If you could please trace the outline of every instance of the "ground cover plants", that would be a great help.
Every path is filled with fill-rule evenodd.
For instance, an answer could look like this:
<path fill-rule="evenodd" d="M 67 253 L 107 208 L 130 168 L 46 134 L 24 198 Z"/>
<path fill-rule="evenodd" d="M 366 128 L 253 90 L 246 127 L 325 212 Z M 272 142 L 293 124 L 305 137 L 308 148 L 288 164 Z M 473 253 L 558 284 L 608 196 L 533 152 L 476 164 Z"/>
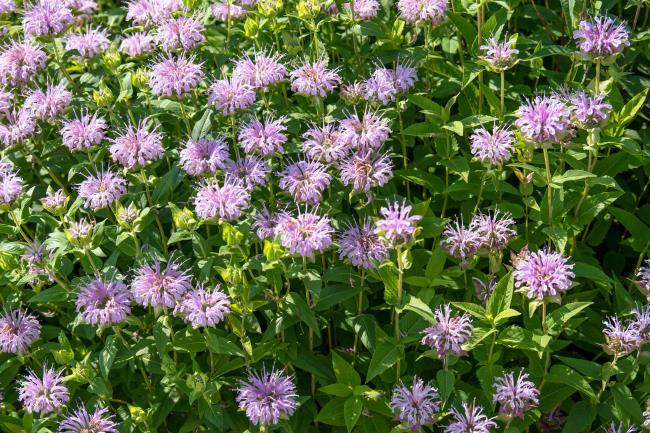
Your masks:
<path fill-rule="evenodd" d="M 402 432 L 632 432 L 650 428 L 650 308 L 650 241 L 648 96 L 650 61 L 649 3 L 636 0 L 620 1 L 311 0 L 130 0 L 0 0 L 0 430 L 7 432 L 120 433 L 133 432 Z"/>

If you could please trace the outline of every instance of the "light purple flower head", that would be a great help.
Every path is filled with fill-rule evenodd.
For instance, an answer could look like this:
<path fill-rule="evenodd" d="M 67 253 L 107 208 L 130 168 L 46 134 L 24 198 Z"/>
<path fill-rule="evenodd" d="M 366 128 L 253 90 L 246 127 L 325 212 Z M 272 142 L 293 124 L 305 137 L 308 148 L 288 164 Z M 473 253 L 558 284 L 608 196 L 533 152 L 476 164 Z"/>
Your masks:
<path fill-rule="evenodd" d="M 18 389 L 19 399 L 28 413 L 33 413 L 46 414 L 57 410 L 69 401 L 69 393 L 67 388 L 63 383 L 62 373 L 44 364 L 42 377 L 38 377 L 33 370 L 29 370 L 28 374 L 20 381 Z"/>
<path fill-rule="evenodd" d="M 461 261 L 461 266 L 466 266 L 468 259 L 478 253 L 483 243 L 482 237 L 473 225 L 466 227 L 459 218 L 456 221 L 448 223 L 443 231 L 441 243 L 442 248 L 451 256 Z"/>
<path fill-rule="evenodd" d="M 393 165 L 388 154 L 382 153 L 376 153 L 369 151 L 359 151 L 340 161 L 340 180 L 344 185 L 353 187 L 353 191 L 369 193 L 371 188 L 383 186 L 393 177 Z"/>
<path fill-rule="evenodd" d="M 8 14 L 13 13 L 16 9 L 16 5 L 14 1 L 15 0 L 0 0 L 0 15 Z"/>
<path fill-rule="evenodd" d="M 466 353 L 461 346 L 469 341 L 472 335 L 473 328 L 471 317 L 466 313 L 459 315 L 453 315 L 449 304 L 444 304 L 436 308 L 434 312 L 436 323 L 423 331 L 423 336 L 421 340 L 421 344 L 429 346 L 436 351 L 438 357 L 442 359 L 450 355 L 457 356 L 464 356 Z"/>
<path fill-rule="evenodd" d="M 578 29 L 574 31 L 573 37 L 579 50 L 584 54 L 599 57 L 612 55 L 621 52 L 625 46 L 630 46 L 628 31 L 623 23 L 618 23 L 610 17 L 604 16 L 599 16 L 586 20 L 582 20 L 579 24 Z"/>
<path fill-rule="evenodd" d="M 559 98 L 553 97 L 537 96 L 532 100 L 528 100 L 520 106 L 516 113 L 518 119 L 514 122 L 525 138 L 536 145 L 548 147 L 548 146 L 562 142 L 565 138 L 569 137 L 573 134 L 570 116 L 570 111 L 566 104 Z"/>
<path fill-rule="evenodd" d="M 275 236 L 275 232 L 278 221 L 278 216 L 276 213 L 272 213 L 264 206 L 252 216 L 253 222 L 252 227 L 255 231 L 259 239 L 263 240 L 272 238 Z"/>
<path fill-rule="evenodd" d="M 511 68 L 516 62 L 519 51 L 515 48 L 516 40 L 515 38 L 511 38 L 500 43 L 495 37 L 492 37 L 487 40 L 486 44 L 480 47 L 484 54 L 478 57 L 486 62 L 491 70 L 498 72 L 501 72 Z"/>
<path fill-rule="evenodd" d="M 63 189 L 54 190 L 48 189 L 45 196 L 41 199 L 41 203 L 44 209 L 45 209 L 52 213 L 56 213 L 65 208 L 68 198 Z"/>
<path fill-rule="evenodd" d="M 186 293 L 183 298 L 174 311 L 174 313 L 181 316 L 186 323 L 191 324 L 193 328 L 206 327 L 213 327 L 223 321 L 225 317 L 230 311 L 230 300 L 227 294 L 221 291 L 219 285 L 211 291 L 206 290 L 201 286 Z"/>
<path fill-rule="evenodd" d="M 462 412 L 455 408 L 450 409 L 453 419 L 451 423 L 444 428 L 444 433 L 489 433 L 491 428 L 497 427 L 497 423 L 494 422 L 494 418 L 488 418 L 483 412 L 483 408 L 477 405 L 473 401 L 470 405 L 463 401 L 462 406 Z"/>
<path fill-rule="evenodd" d="M 339 245 L 339 254 L 340 258 L 349 260 L 352 265 L 367 269 L 375 269 L 377 266 L 376 262 L 380 263 L 389 258 L 388 250 L 386 245 L 375 232 L 375 226 L 370 221 L 366 221 L 360 225 L 355 224 L 349 225 L 345 231 L 340 236 L 338 241 Z"/>
<path fill-rule="evenodd" d="M 287 375 L 281 370 L 272 369 L 269 373 L 264 367 L 261 374 L 250 370 L 247 380 L 240 382 L 240 386 L 237 390 L 236 400 L 240 409 L 245 411 L 248 418 L 255 425 L 269 426 L 277 424 L 281 418 L 288 418 L 293 414 L 296 408 L 297 399 L 296 388 L 291 377 Z"/>
<path fill-rule="evenodd" d="M 353 82 L 341 85 L 339 93 L 340 98 L 347 104 L 353 105 L 358 103 L 365 98 L 366 90 L 365 82 L 353 81 Z"/>
<path fill-rule="evenodd" d="M 259 120 L 260 119 L 256 117 L 251 119 L 248 123 L 242 126 L 239 132 L 239 140 L 240 144 L 246 153 L 257 153 L 263 156 L 271 156 L 276 152 L 281 153 L 283 144 L 288 140 L 285 134 L 286 128 L 283 123 L 284 118 L 273 119 L 272 117 L 266 117 L 263 122 Z"/>
<path fill-rule="evenodd" d="M 429 384 L 425 383 L 421 378 L 414 376 L 411 388 L 408 387 L 400 380 L 399 384 L 394 388 L 390 404 L 391 409 L 396 415 L 396 419 L 401 422 L 406 424 L 413 432 L 417 431 L 420 427 L 433 424 L 435 421 L 435 415 L 440 411 L 440 402 L 438 398 L 437 390 Z"/>
<path fill-rule="evenodd" d="M 650 429 L 650 399 L 646 401 L 646 409 L 643 413 L 644 421 L 642 427 L 646 429 Z"/>
<path fill-rule="evenodd" d="M 118 424 L 114 421 L 107 408 L 96 408 L 92 415 L 84 406 L 80 406 L 67 416 L 59 424 L 57 433 L 118 433 Z"/>
<path fill-rule="evenodd" d="M 195 139 L 191 138 L 187 139 L 179 153 L 181 167 L 190 175 L 214 174 L 219 169 L 223 169 L 230 161 L 228 144 L 225 139 L 218 137 L 214 139 L 205 138 Z"/>
<path fill-rule="evenodd" d="M 265 88 L 285 79 L 287 75 L 287 69 L 282 63 L 282 55 L 262 52 L 257 52 L 253 57 L 245 55 L 237 61 L 234 69 L 232 75 L 237 77 L 240 80 L 248 84 L 254 88 Z"/>
<path fill-rule="evenodd" d="M 187 57 L 182 54 L 178 56 L 166 55 L 160 58 L 158 62 L 152 65 L 149 81 L 149 85 L 153 93 L 160 96 L 175 97 L 182 97 L 196 88 L 203 78 L 202 63 L 195 63 L 195 59 L 193 56 Z"/>
<path fill-rule="evenodd" d="M 642 292 L 646 295 L 648 302 L 650 302 L 650 259 L 645 259 L 644 266 L 640 266 L 636 276 L 638 279 L 636 282 Z"/>
<path fill-rule="evenodd" d="M 33 342 L 39 338 L 41 330 L 41 326 L 36 317 L 20 309 L 7 311 L 0 316 L 0 353 L 23 353 Z"/>
<path fill-rule="evenodd" d="M 237 77 L 232 77 L 215 81 L 208 89 L 208 104 L 214 107 L 224 115 L 227 116 L 243 110 L 254 104 L 256 97 L 254 89 L 248 84 L 242 81 Z"/>
<path fill-rule="evenodd" d="M 135 301 L 139 304 L 145 307 L 164 308 L 174 308 L 183 298 L 186 293 L 192 289 L 191 276 L 181 268 L 181 266 L 174 260 L 169 261 L 166 266 L 162 268 L 160 263 L 157 259 L 151 264 L 145 264 L 138 269 L 134 278 L 131 284 L 131 288 Z"/>
<path fill-rule="evenodd" d="M 642 307 L 636 307 L 632 309 L 632 314 L 634 318 L 630 325 L 638 330 L 639 335 L 643 342 L 650 342 L 650 306 L 644 306 Z"/>
<path fill-rule="evenodd" d="M 497 126 L 495 125 L 491 133 L 486 128 L 482 127 L 474 131 L 470 138 L 472 155 L 485 164 L 490 164 L 496 166 L 501 166 L 510 159 L 514 150 L 515 137 L 507 126 Z"/>
<path fill-rule="evenodd" d="M 603 332 L 605 339 L 604 349 L 606 353 L 617 357 L 627 355 L 638 349 L 643 341 L 635 322 L 622 323 L 620 319 L 615 315 L 606 318 L 603 322 L 604 326 Z"/>
<path fill-rule="evenodd" d="M 66 51 L 77 50 L 82 58 L 90 59 L 102 53 L 110 46 L 110 41 L 106 30 L 89 28 L 85 32 L 75 33 L 70 33 L 65 40 L 65 47 Z"/>
<path fill-rule="evenodd" d="M 357 150 L 363 151 L 372 150 L 378 150 L 389 137 L 391 132 L 388 120 L 382 117 L 377 113 L 372 111 L 366 110 L 360 119 L 358 114 L 352 114 L 340 121 L 339 128 L 339 140 L 346 145 Z"/>
<path fill-rule="evenodd" d="M 157 131 L 157 126 L 150 131 L 146 121 L 140 121 L 137 126 L 129 125 L 115 138 L 111 140 L 112 143 L 109 149 L 112 159 L 128 169 L 144 166 L 148 163 L 162 158 L 164 153 L 162 142 L 162 134 Z"/>
<path fill-rule="evenodd" d="M 496 280 L 493 278 L 491 278 L 486 281 L 484 281 L 476 277 L 473 277 L 472 280 L 476 295 L 483 305 L 485 306 L 490 296 L 494 290 L 496 285 Z"/>
<path fill-rule="evenodd" d="M 326 250 L 331 246 L 333 229 L 330 224 L 330 219 L 326 216 L 320 216 L 313 212 L 304 212 L 295 217 L 287 213 L 279 214 L 275 231 L 276 236 L 279 236 L 282 245 L 289 250 L 290 254 L 298 255 L 304 257 L 313 258 L 316 252 L 322 252 Z"/>
<path fill-rule="evenodd" d="M 154 40 L 153 36 L 146 32 L 135 32 L 124 38 L 121 42 L 120 47 L 120 51 L 131 57 L 136 57 L 150 52 L 155 49 Z"/>
<path fill-rule="evenodd" d="M 230 20 L 237 20 L 241 19 L 247 15 L 248 11 L 234 1 L 223 0 L 219 0 L 211 5 L 211 12 L 213 17 L 217 20 L 222 22 L 226 22 L 230 17 Z"/>
<path fill-rule="evenodd" d="M 92 280 L 86 284 L 82 285 L 76 300 L 76 310 L 81 316 L 84 322 L 93 325 L 108 326 L 125 320 L 131 311 L 130 305 L 132 300 L 132 297 L 125 284 L 118 280 L 113 279 L 109 280 L 100 277 Z"/>
<path fill-rule="evenodd" d="M 350 12 L 355 20 L 370 20 L 374 19 L 377 15 L 380 6 L 378 0 L 355 0 L 352 2 L 343 3 L 343 7 Z"/>
<path fill-rule="evenodd" d="M 61 130 L 62 142 L 66 147 L 72 151 L 85 151 L 90 149 L 94 146 L 98 145 L 104 140 L 107 124 L 105 120 L 97 115 L 97 113 L 92 115 L 85 113 L 70 120 L 64 120 Z"/>
<path fill-rule="evenodd" d="M 631 425 L 626 429 L 622 421 L 616 425 L 616 421 L 612 421 L 611 424 L 602 427 L 604 433 L 636 433 L 639 431 L 637 427 L 633 425 Z"/>
<path fill-rule="evenodd" d="M 4 207 L 11 206 L 20 196 L 23 192 L 23 179 L 16 173 L 11 165 L 7 163 L 0 163 L 0 207 Z"/>
<path fill-rule="evenodd" d="M 64 0 L 65 5 L 72 10 L 71 11 L 80 15 L 75 17 L 78 22 L 83 22 L 85 18 L 90 19 L 96 12 L 98 8 L 97 2 L 93 0 Z"/>
<path fill-rule="evenodd" d="M 331 181 L 331 176 L 327 172 L 327 167 L 319 162 L 302 161 L 298 161 L 289 165 L 280 174 L 279 187 L 290 194 L 295 201 L 315 205 L 321 201 L 323 191 L 328 187 Z"/>
<path fill-rule="evenodd" d="M 65 234 L 72 243 L 77 244 L 84 245 L 90 240 L 90 236 L 95 225 L 95 221 L 89 221 L 84 218 L 79 219 L 81 220 L 71 222 L 65 230 Z"/>
<path fill-rule="evenodd" d="M 404 201 L 400 203 L 396 201 L 392 203 L 388 202 L 386 206 L 379 209 L 382 216 L 376 223 L 376 232 L 388 242 L 390 246 L 395 246 L 401 243 L 407 243 L 412 237 L 416 230 L 418 222 L 422 217 L 418 215 L 411 215 L 412 207 Z"/>
<path fill-rule="evenodd" d="M 539 391 L 533 382 L 528 380 L 529 375 L 521 370 L 516 379 L 513 372 L 506 373 L 495 379 L 493 386 L 494 392 L 493 399 L 493 403 L 499 403 L 500 407 L 499 412 L 509 418 L 514 417 L 519 417 L 523 419 L 525 412 L 539 405 Z"/>
<path fill-rule="evenodd" d="M 502 213 L 497 209 L 493 212 L 484 213 L 480 212 L 473 217 L 470 226 L 474 232 L 479 234 L 482 246 L 490 251 L 496 252 L 506 247 L 508 243 L 517 233 L 512 227 L 516 224 L 509 213 Z"/>
<path fill-rule="evenodd" d="M 257 186 L 264 186 L 268 180 L 271 169 L 268 163 L 260 157 L 254 155 L 243 157 L 233 162 L 229 162 L 225 169 L 226 173 L 242 182 L 250 191 Z"/>
<path fill-rule="evenodd" d="M 329 163 L 338 161 L 348 154 L 349 148 L 343 141 L 339 139 L 339 132 L 335 125 L 331 123 L 323 123 L 323 126 L 314 125 L 302 135 L 303 140 L 303 149 L 307 157 L 313 160 Z"/>
<path fill-rule="evenodd" d="M 41 70 L 45 68 L 47 56 L 43 50 L 41 45 L 30 39 L 22 41 L 12 40 L 3 46 L 0 55 L 0 84 L 5 85 L 18 86 L 27 83 Z"/>
<path fill-rule="evenodd" d="M 192 49 L 198 44 L 205 40 L 203 33 L 205 28 L 198 18 L 190 16 L 180 16 L 169 18 L 159 25 L 157 32 L 157 38 L 163 50 L 168 51 L 172 51 L 181 49 L 186 50 Z"/>
<path fill-rule="evenodd" d="M 0 88 L 0 118 L 7 113 L 10 112 L 14 98 L 14 94 L 4 89 Z"/>
<path fill-rule="evenodd" d="M 398 0 L 397 5 L 401 17 L 408 22 L 429 21 L 434 25 L 438 25 L 444 20 L 446 12 L 448 8 L 448 4 L 447 0 Z"/>
<path fill-rule="evenodd" d="M 72 93 L 65 88 L 65 84 L 60 83 L 56 85 L 48 84 L 44 91 L 38 88 L 31 92 L 26 98 L 23 106 L 28 110 L 32 112 L 34 116 L 44 119 L 55 119 L 65 112 L 72 100 Z"/>
<path fill-rule="evenodd" d="M 553 297 L 558 296 L 567 291 L 572 286 L 572 279 L 576 276 L 571 271 L 574 265 L 568 263 L 568 259 L 559 253 L 553 252 L 548 248 L 545 248 L 536 252 L 529 253 L 524 259 L 518 261 L 514 269 L 515 285 L 518 288 L 522 288 L 529 298 L 541 301 L 548 297 Z"/>
<path fill-rule="evenodd" d="M 395 69 L 387 68 L 379 64 L 372 74 L 362 85 L 363 96 L 367 101 L 387 105 L 395 101 L 397 96 L 413 88 L 417 79 L 417 73 L 416 69 L 408 65 L 398 63 Z"/>
<path fill-rule="evenodd" d="M 291 83 L 291 88 L 293 92 L 306 96 L 317 96 L 324 97 L 329 93 L 333 91 L 335 87 L 341 83 L 341 78 L 336 69 L 328 69 L 325 60 L 320 59 L 313 62 L 306 60 L 290 73 Z"/>
<path fill-rule="evenodd" d="M 77 191 L 80 197 L 84 199 L 84 207 L 95 210 L 107 207 L 111 205 L 126 193 L 126 179 L 109 169 L 98 169 L 95 175 L 88 174 L 85 180 L 78 185 Z"/>
<path fill-rule="evenodd" d="M 6 117 L 5 122 L 0 123 L 0 142 L 6 147 L 12 147 L 21 143 L 35 132 L 36 128 L 36 122 L 33 112 L 26 107 L 24 107 L 18 110 L 14 110 L 5 113 Z"/>
<path fill-rule="evenodd" d="M 596 128 L 606 121 L 613 107 L 608 103 L 604 102 L 605 95 L 600 95 L 593 97 L 582 91 L 578 91 L 566 96 L 570 105 L 569 107 L 573 121 L 580 127 L 586 129 Z"/>
<path fill-rule="evenodd" d="M 241 217 L 242 213 L 249 207 L 251 198 L 249 189 L 238 179 L 228 176 L 221 185 L 215 181 L 205 182 L 200 186 L 194 199 L 195 207 L 197 215 L 203 219 L 219 219 L 227 221 L 233 221 Z"/>
<path fill-rule="evenodd" d="M 35 276 L 44 275 L 51 279 L 52 274 L 47 268 L 47 261 L 52 255 L 52 253 L 46 249 L 44 245 L 35 240 L 30 244 L 24 246 L 24 255 L 20 258 L 28 264 L 28 273 Z"/>
<path fill-rule="evenodd" d="M 25 35 L 32 37 L 55 35 L 60 33 L 66 30 L 73 20 L 73 16 L 70 9 L 60 0 L 38 0 L 38 2 L 25 8 L 22 24 Z"/>
<path fill-rule="evenodd" d="M 166 19 L 171 17 L 174 12 L 181 11 L 186 9 L 181 0 L 132 0 L 127 3 L 127 12 L 126 19 L 132 22 L 136 25 L 148 25 L 161 23 Z"/>

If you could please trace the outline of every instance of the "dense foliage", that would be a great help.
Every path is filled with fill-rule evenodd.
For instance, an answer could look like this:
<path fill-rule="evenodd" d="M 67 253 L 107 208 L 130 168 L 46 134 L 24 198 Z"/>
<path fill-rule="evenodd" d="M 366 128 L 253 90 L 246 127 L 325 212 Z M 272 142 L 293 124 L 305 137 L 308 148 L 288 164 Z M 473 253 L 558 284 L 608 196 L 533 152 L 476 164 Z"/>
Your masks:
<path fill-rule="evenodd" d="M 578 1 L 349 0 L 218 0 L 132 0 L 121 5 L 112 0 L 0 0 L 0 390 L 0 430 L 7 432 L 121 433 L 218 431 L 353 432 L 443 431 L 448 433 L 633 431 L 650 427 L 650 309 L 650 205 L 647 200 L 650 165 L 647 92 L 650 85 L 650 4 L 640 0 Z"/>

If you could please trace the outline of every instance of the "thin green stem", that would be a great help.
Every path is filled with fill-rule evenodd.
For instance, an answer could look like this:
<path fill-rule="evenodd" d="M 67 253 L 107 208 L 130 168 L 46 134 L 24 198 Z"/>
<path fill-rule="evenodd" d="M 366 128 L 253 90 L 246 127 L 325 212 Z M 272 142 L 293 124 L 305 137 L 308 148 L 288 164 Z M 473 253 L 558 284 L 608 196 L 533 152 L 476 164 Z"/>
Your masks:
<path fill-rule="evenodd" d="M 360 317 L 363 313 L 363 287 L 365 280 L 365 269 L 361 269 L 361 275 L 360 286 L 361 290 L 358 296 L 357 304 L 358 302 L 357 311 L 357 317 Z M 356 332 L 355 334 L 353 346 L 353 358 L 352 365 L 354 365 L 356 359 L 359 340 L 359 336 Z"/>
<path fill-rule="evenodd" d="M 404 125 L 400 107 L 400 100 L 401 99 L 397 98 L 396 103 L 396 110 L 398 115 L 398 119 L 400 128 L 400 136 L 401 148 L 403 160 L 403 166 L 405 170 L 408 168 L 408 161 L 407 148 L 406 137 L 404 133 Z M 409 182 L 405 178 L 404 183 L 406 187 L 407 197 L 409 200 L 411 199 Z"/>
<path fill-rule="evenodd" d="M 502 120 L 505 114 L 505 72 L 502 70 L 500 73 L 500 117 Z"/>
<path fill-rule="evenodd" d="M 161 243 L 165 254 L 168 254 L 167 239 L 161 222 L 156 209 L 154 209 L 154 206 L 150 191 L 146 174 L 144 168 L 141 168 L 141 175 L 142 181 L 144 185 L 148 204 L 151 209 L 157 224 L 159 231 L 161 239 Z"/>
<path fill-rule="evenodd" d="M 402 250 L 401 246 L 396 248 L 397 260 L 398 275 L 397 288 L 397 296 L 395 313 L 394 332 L 396 343 L 400 344 L 399 343 L 401 339 L 400 320 L 400 312 L 402 300 L 403 290 L 403 275 L 404 271 L 403 269 Z M 400 361 L 398 358 L 396 365 L 396 374 L 399 378 L 401 368 Z"/>
<path fill-rule="evenodd" d="M 552 178 L 550 166 L 550 161 L 547 147 L 543 147 L 543 152 L 545 163 L 547 186 L 548 211 L 549 225 L 553 226 L 553 210 L 552 187 Z"/>

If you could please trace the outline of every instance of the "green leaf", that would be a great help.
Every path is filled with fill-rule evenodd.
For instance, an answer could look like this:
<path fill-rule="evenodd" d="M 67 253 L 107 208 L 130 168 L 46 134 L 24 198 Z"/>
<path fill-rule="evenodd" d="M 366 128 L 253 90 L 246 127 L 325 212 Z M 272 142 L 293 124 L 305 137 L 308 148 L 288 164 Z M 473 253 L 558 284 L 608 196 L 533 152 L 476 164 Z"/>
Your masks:
<path fill-rule="evenodd" d="M 571 433 L 587 431 L 587 427 L 589 427 L 595 418 L 597 412 L 596 407 L 584 401 L 580 401 L 573 405 L 569 413 L 569 415 L 563 428 L 562 433 Z"/>
<path fill-rule="evenodd" d="M 514 275 L 510 272 L 500 279 L 489 298 L 486 307 L 487 310 L 494 319 L 500 313 L 510 308 L 514 287 Z"/>
<path fill-rule="evenodd" d="M 349 433 L 354 427 L 357 423 L 362 411 L 363 407 L 363 398 L 359 396 L 353 396 L 346 399 L 344 405 L 344 415 L 346 427 Z"/>
<path fill-rule="evenodd" d="M 326 288 L 322 291 L 317 303 L 313 309 L 317 311 L 323 311 L 351 298 L 363 291 L 365 287 L 358 286 L 354 287 L 348 286 L 326 286 Z"/>
<path fill-rule="evenodd" d="M 208 349 L 212 352 L 219 354 L 236 356 L 241 357 L 245 357 L 244 351 L 235 343 L 228 338 L 217 335 L 214 330 L 210 329 L 206 329 L 204 333 Z"/>
<path fill-rule="evenodd" d="M 588 178 L 592 178 L 597 176 L 592 173 L 586 171 L 578 170 L 568 170 L 561 175 L 554 176 L 551 181 L 552 185 L 558 187 L 566 182 L 582 180 Z"/>
<path fill-rule="evenodd" d="M 341 383 L 352 386 L 352 387 L 360 385 L 361 383 L 360 375 L 358 373 L 348 362 L 335 352 L 331 352 L 333 369 L 338 382 Z"/>
<path fill-rule="evenodd" d="M 136 248 L 136 244 L 132 234 L 129 232 L 122 232 L 117 235 L 116 241 L 116 245 L 119 250 L 125 254 L 131 257 L 135 257 L 139 252 Z"/>
<path fill-rule="evenodd" d="M 344 427 L 346 424 L 345 418 L 340 415 L 344 414 L 345 408 L 344 408 L 346 400 L 338 398 L 335 398 L 326 403 L 314 420 L 330 425 L 339 426 Z"/>
<path fill-rule="evenodd" d="M 648 93 L 648 89 L 645 89 L 633 97 L 628 102 L 619 112 L 614 114 L 613 118 L 614 122 L 611 122 L 615 125 L 615 135 L 622 135 L 624 131 L 624 127 L 628 125 L 635 118 L 637 113 L 643 106 Z"/>
<path fill-rule="evenodd" d="M 439 126 L 433 123 L 427 122 L 423 122 L 421 123 L 416 123 L 412 124 L 407 127 L 403 130 L 404 135 L 413 136 L 431 136 L 435 134 L 440 132 Z"/>
<path fill-rule="evenodd" d="M 453 392 L 455 379 L 455 376 L 453 372 L 446 370 L 439 370 L 436 374 L 436 379 L 438 386 L 440 398 L 444 403 L 450 397 Z"/>
<path fill-rule="evenodd" d="M 29 299 L 28 303 L 39 303 L 43 304 L 52 303 L 62 303 L 67 301 L 68 294 L 64 288 L 58 285 L 36 294 Z"/>
<path fill-rule="evenodd" d="M 208 108 L 203 114 L 201 118 L 194 126 L 192 130 L 191 137 L 196 140 L 202 138 L 204 138 L 210 133 L 212 125 L 211 122 L 211 118 L 212 110 Z"/>
<path fill-rule="evenodd" d="M 644 421 L 643 411 L 638 402 L 633 396 L 629 388 L 624 384 L 619 382 L 615 384 L 612 390 L 612 394 L 617 407 L 632 418 L 638 425 Z"/>
<path fill-rule="evenodd" d="M 415 296 L 410 295 L 406 293 L 406 305 L 404 306 L 404 310 L 412 311 L 429 322 L 430 323 L 435 323 L 435 318 L 431 309 L 428 305 L 421 300 Z"/>
<path fill-rule="evenodd" d="M 578 314 L 583 310 L 592 304 L 592 302 L 575 302 L 564 305 L 547 315 L 546 322 L 548 333 L 552 335 L 558 334 L 569 320 Z"/>
<path fill-rule="evenodd" d="M 353 390 L 350 386 L 342 383 L 335 383 L 333 384 L 327 385 L 320 388 L 319 389 L 321 392 L 339 397 L 347 397 L 352 394 Z"/>
<path fill-rule="evenodd" d="M 541 355 L 543 348 L 534 340 L 532 332 L 518 326 L 514 325 L 503 330 L 500 334 L 497 342 L 507 347 L 526 350 L 534 351 Z"/>
<path fill-rule="evenodd" d="M 481 306 L 477 304 L 465 302 L 452 302 L 452 305 L 457 308 L 466 312 L 482 321 L 487 321 L 485 309 Z"/>
<path fill-rule="evenodd" d="M 384 298 L 387 304 L 392 305 L 397 305 L 397 290 L 398 278 L 394 265 L 390 264 L 389 265 L 385 265 L 378 268 L 377 272 L 384 284 Z"/>
<path fill-rule="evenodd" d="M 650 228 L 633 214 L 625 210 L 618 208 L 610 208 L 609 213 L 613 215 L 619 222 L 623 224 L 626 229 L 630 232 L 634 239 L 633 246 L 637 252 L 641 252 L 650 238 Z"/>
<path fill-rule="evenodd" d="M 565 357 L 563 356 L 556 356 L 558 359 L 570 367 L 576 370 L 585 376 L 591 379 L 597 379 L 601 377 L 601 372 L 602 368 L 600 364 L 590 361 L 582 359 Z"/>
<path fill-rule="evenodd" d="M 584 377 L 574 370 L 564 365 L 553 365 L 545 380 L 550 383 L 558 383 L 567 385 L 586 395 L 596 401 L 596 396 L 588 381 Z"/>
<path fill-rule="evenodd" d="M 312 329 L 315 331 L 319 331 L 319 326 L 316 317 L 312 311 L 308 306 L 306 302 L 301 295 L 295 292 L 291 292 L 285 299 L 288 307 L 292 314 L 296 315 L 298 317 Z"/>
<path fill-rule="evenodd" d="M 107 337 L 105 345 L 99 355 L 99 365 L 100 371 L 103 377 L 108 381 L 108 376 L 117 352 L 117 347 L 115 343 L 115 335 L 111 335 Z"/>
<path fill-rule="evenodd" d="M 403 348 L 392 340 L 384 339 L 378 343 L 372 356 L 366 378 L 366 384 L 375 377 L 394 365 L 401 357 L 403 352 Z"/>

